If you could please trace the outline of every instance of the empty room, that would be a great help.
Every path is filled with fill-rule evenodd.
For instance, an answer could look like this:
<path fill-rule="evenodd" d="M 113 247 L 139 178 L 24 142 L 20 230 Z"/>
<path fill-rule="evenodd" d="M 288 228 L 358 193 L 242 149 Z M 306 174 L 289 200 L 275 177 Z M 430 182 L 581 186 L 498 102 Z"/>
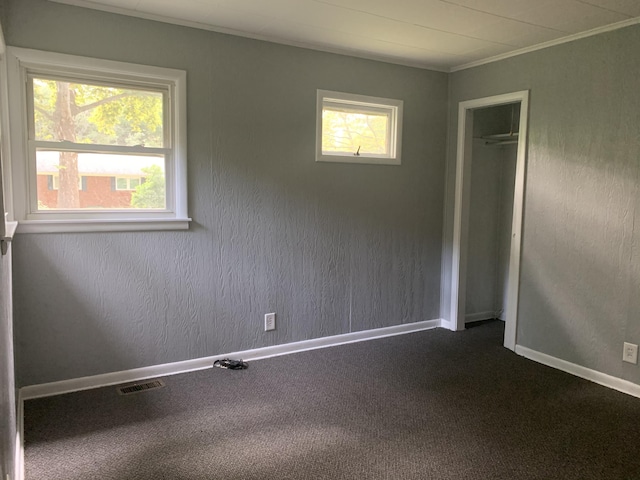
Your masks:
<path fill-rule="evenodd" d="M 633 0 L 370 0 L 0 0 L 0 285 L 0 480 L 174 479 L 178 480 L 321 479 L 640 479 L 640 230 L 640 49 L 640 2 Z"/>

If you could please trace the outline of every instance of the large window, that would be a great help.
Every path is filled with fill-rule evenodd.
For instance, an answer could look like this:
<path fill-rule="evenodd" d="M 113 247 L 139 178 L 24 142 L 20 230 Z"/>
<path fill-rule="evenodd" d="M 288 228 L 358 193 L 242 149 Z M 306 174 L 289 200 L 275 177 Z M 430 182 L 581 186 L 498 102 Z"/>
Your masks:
<path fill-rule="evenodd" d="M 400 156 L 403 101 L 344 93 L 318 90 L 317 97 L 317 136 L 316 161 L 360 163 L 400 164 Z"/>
<path fill-rule="evenodd" d="M 15 149 L 17 183 L 14 187 L 16 215 L 22 232 L 55 231 L 169 229 L 187 228 L 185 134 L 185 73 L 181 71 L 98 60 L 15 48 L 10 50 L 10 81 L 12 126 L 19 125 L 12 133 Z"/>

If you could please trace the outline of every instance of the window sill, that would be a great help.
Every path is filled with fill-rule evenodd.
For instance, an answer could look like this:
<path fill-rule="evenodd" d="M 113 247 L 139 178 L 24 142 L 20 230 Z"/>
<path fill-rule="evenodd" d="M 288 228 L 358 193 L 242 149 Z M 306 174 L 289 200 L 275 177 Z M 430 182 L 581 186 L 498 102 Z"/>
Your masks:
<path fill-rule="evenodd" d="M 6 223 L 6 230 L 4 238 L 1 240 L 7 241 L 11 241 L 15 233 L 19 222 L 9 221 L 7 222 Z"/>
<path fill-rule="evenodd" d="M 184 218 L 180 219 L 139 219 L 117 220 L 27 220 L 18 222 L 17 233 L 21 234 L 40 233 L 62 233 L 105 232 L 144 231 L 157 231 L 188 230 L 192 218 Z"/>
<path fill-rule="evenodd" d="M 346 163 L 362 164 L 381 165 L 401 165 L 401 161 L 400 158 L 374 157 L 348 155 L 323 155 L 317 156 L 316 161 L 319 162 Z"/>
<path fill-rule="evenodd" d="M 5 222 L 5 231 L 4 236 L 0 236 L 0 251 L 1 255 L 6 255 L 8 251 L 9 244 L 12 240 L 15 234 L 18 223 L 16 222 Z"/>

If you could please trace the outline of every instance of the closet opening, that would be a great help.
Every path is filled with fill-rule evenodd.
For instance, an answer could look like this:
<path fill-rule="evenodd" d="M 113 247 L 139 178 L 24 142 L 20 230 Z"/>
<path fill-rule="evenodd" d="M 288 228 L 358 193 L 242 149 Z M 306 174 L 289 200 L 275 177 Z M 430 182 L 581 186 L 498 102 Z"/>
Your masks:
<path fill-rule="evenodd" d="M 528 102 L 528 91 L 462 102 L 459 107 L 456 173 L 456 187 L 452 260 L 451 308 L 449 326 L 453 330 L 465 330 L 465 324 L 496 318 L 505 322 L 504 346 L 514 351 L 516 342 L 521 240 L 523 208 Z"/>

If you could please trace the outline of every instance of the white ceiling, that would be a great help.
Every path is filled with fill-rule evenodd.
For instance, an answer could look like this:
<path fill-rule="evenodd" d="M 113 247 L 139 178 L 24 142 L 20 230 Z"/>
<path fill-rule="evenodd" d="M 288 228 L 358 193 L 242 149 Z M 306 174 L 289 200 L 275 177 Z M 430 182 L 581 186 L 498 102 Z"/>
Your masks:
<path fill-rule="evenodd" d="M 89 0 L 52 0 L 59 2 L 115 12 L 287 44 L 446 71 L 493 57 L 500 56 L 622 22 L 632 23 L 640 18 L 640 0 Z"/>

